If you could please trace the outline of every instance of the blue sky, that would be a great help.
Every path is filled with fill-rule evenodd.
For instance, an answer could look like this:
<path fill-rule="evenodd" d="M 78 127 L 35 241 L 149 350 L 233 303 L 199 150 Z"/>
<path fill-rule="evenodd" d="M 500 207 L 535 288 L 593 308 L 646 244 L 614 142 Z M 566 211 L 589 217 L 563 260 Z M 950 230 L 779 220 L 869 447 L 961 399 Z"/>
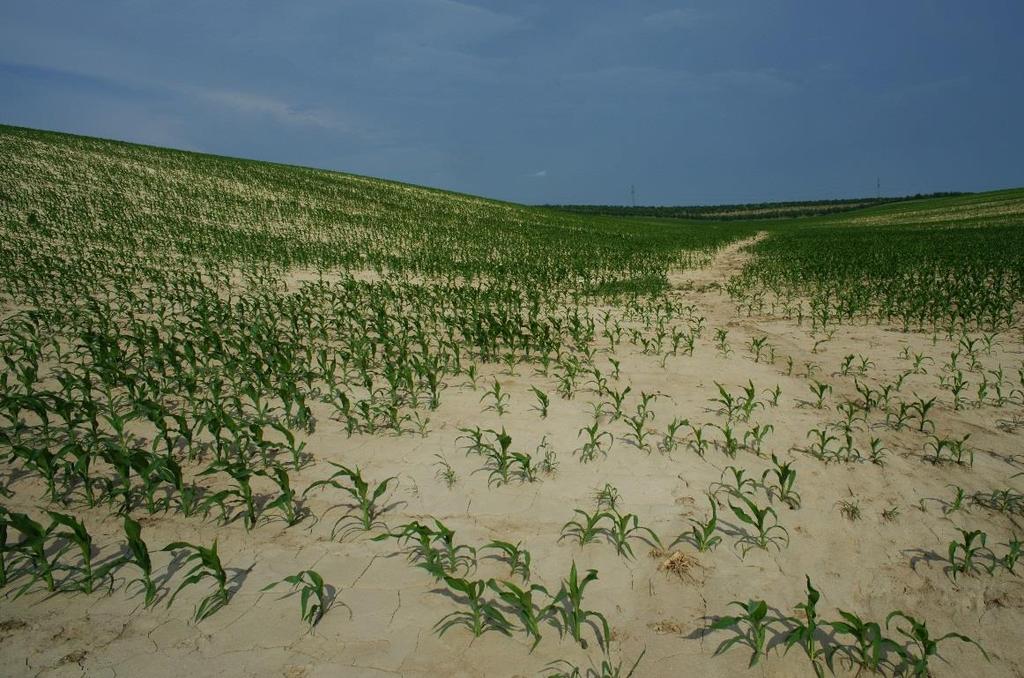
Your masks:
<path fill-rule="evenodd" d="M 699 2 L 524 0 L 513 2 L 458 2 L 450 0 L 305 0 L 292 2 L 105 0 L 37 0 L 7 4 L 0 12 L 0 122 L 367 174 L 521 202 L 627 203 L 632 183 L 642 204 L 689 204 L 874 195 L 877 176 L 886 194 L 1024 186 L 1024 4 L 1019 0 L 860 2 L 785 1 Z"/>

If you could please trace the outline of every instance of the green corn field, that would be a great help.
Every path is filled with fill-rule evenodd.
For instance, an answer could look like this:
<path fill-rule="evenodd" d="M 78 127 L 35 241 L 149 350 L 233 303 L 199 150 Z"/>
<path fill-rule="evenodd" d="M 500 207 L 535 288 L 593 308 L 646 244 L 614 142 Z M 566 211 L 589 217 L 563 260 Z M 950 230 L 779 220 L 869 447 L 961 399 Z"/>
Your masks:
<path fill-rule="evenodd" d="M 1018 562 L 1024 501 L 1024 189 L 901 200 L 668 211 L 532 207 L 353 175 L 0 126 L 0 642 L 5 676 L 70 671 L 141 676 L 154 667 L 231 675 L 436 675 L 456 665 L 467 675 L 858 675 L 1014 676 L 1023 673 L 1024 569 Z"/>

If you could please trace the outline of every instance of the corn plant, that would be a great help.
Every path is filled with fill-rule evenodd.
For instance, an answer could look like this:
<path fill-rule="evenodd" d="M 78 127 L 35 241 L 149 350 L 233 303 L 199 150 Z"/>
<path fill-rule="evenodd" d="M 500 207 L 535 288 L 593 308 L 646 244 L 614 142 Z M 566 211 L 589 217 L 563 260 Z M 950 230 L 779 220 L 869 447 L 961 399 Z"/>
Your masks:
<path fill-rule="evenodd" d="M 537 463 L 539 470 L 546 475 L 551 476 L 556 473 L 559 463 L 557 459 L 557 454 L 545 436 L 544 436 L 534 452 L 540 456 L 543 451 L 542 459 Z"/>
<path fill-rule="evenodd" d="M 974 456 L 973 450 L 967 447 L 966 443 L 971 434 L 966 434 L 961 438 L 941 438 L 933 434 L 931 440 L 926 445 L 926 449 L 931 450 L 932 454 L 926 458 L 934 464 L 938 464 L 947 460 L 958 465 L 973 466 Z"/>
<path fill-rule="evenodd" d="M 638 517 L 632 513 L 621 514 L 617 511 L 612 511 L 609 515 L 612 525 L 607 531 L 608 536 L 616 548 L 617 554 L 624 555 L 628 558 L 634 558 L 629 539 L 636 538 L 642 539 L 661 547 L 661 541 L 650 528 L 640 526 Z"/>
<path fill-rule="evenodd" d="M 490 630 L 495 630 L 507 635 L 511 625 L 494 603 L 483 598 L 484 592 L 494 580 L 477 580 L 473 581 L 445 575 L 443 579 L 455 596 L 460 593 L 469 609 L 456 611 L 444 616 L 434 627 L 441 637 L 454 626 L 466 626 L 475 638 Z"/>
<path fill-rule="evenodd" d="M 765 647 L 771 621 L 767 619 L 768 607 L 766 602 L 762 600 L 751 600 L 745 603 L 738 601 L 732 601 L 730 605 L 739 607 L 742 611 L 740 615 L 728 616 L 723 616 L 715 620 L 710 626 L 710 630 L 725 630 L 732 629 L 735 635 L 719 644 L 715 651 L 714 656 L 724 653 L 737 644 L 745 645 L 751 649 L 752 654 L 747 668 L 757 665 L 761 658 L 765 656 Z"/>
<path fill-rule="evenodd" d="M 578 449 L 581 462 L 586 463 L 594 460 L 598 453 L 605 454 L 614 442 L 614 437 L 609 431 L 599 431 L 599 421 L 594 421 L 590 426 L 582 427 L 578 432 L 578 438 L 586 432 L 586 438 L 582 447 Z M 604 439 L 607 439 L 607 448 L 603 443 Z"/>
<path fill-rule="evenodd" d="M 555 595 L 553 604 L 562 618 L 563 627 L 569 631 L 575 641 L 582 646 L 587 647 L 582 635 L 583 624 L 590 624 L 592 619 L 600 623 L 598 638 L 599 644 L 603 649 L 610 640 L 610 628 L 606 618 L 602 613 L 585 609 L 583 605 L 583 598 L 585 590 L 590 583 L 598 579 L 598 571 L 590 568 L 581 580 L 578 575 L 576 565 L 573 561 L 569 575 L 562 583 L 559 592 Z"/>
<path fill-rule="evenodd" d="M 934 432 L 934 422 L 928 415 L 935 404 L 936 398 L 925 399 L 915 394 L 917 400 L 909 404 L 910 411 L 918 418 L 918 432 L 925 432 L 927 427 L 930 426 Z"/>
<path fill-rule="evenodd" d="M 936 638 L 932 638 L 925 621 L 917 619 L 899 610 L 895 610 L 886 616 L 886 628 L 894 621 L 904 621 L 909 625 L 909 629 L 897 624 L 896 631 L 910 641 L 909 645 L 900 652 L 907 667 L 914 676 L 928 676 L 930 672 L 928 664 L 930 659 L 934 657 L 939 657 L 939 643 L 949 639 L 953 639 L 973 645 L 981 652 L 986 661 L 991 662 L 990 658 L 982 646 L 968 636 L 954 632 L 950 632 Z"/>
<path fill-rule="evenodd" d="M 948 546 L 947 557 L 950 564 L 949 570 L 955 580 L 958 574 L 965 574 L 970 575 L 974 573 L 979 565 L 976 561 L 982 557 L 987 557 L 995 561 L 995 556 L 986 546 L 987 534 L 980 530 L 969 531 L 961 529 L 962 542 L 951 541 Z M 990 573 L 992 568 L 987 568 Z"/>
<path fill-rule="evenodd" d="M 792 509 L 799 508 L 801 503 L 800 495 L 794 489 L 797 472 L 793 467 L 792 462 L 781 463 L 773 453 L 772 458 L 773 468 L 768 469 L 762 474 L 761 483 L 766 490 L 770 499 L 775 496 L 785 503 Z M 774 476 L 774 482 L 770 484 L 766 481 L 769 475 Z"/>
<path fill-rule="evenodd" d="M 816 605 L 820 599 L 820 594 L 812 585 L 809 576 L 805 575 L 807 594 L 806 601 L 796 605 L 796 609 L 803 613 L 804 619 L 790 617 L 786 619 L 793 627 L 785 639 L 785 649 L 787 653 L 794 645 L 798 645 L 805 653 L 817 678 L 824 678 L 824 668 L 822 661 L 826 654 L 825 649 L 819 645 L 818 635 L 820 624 L 816 609 Z"/>
<path fill-rule="evenodd" d="M 608 483 L 594 492 L 594 498 L 596 506 L 599 510 L 610 511 L 615 510 L 621 498 L 619 491 L 614 485 Z"/>
<path fill-rule="evenodd" d="M 785 527 L 778 524 L 777 514 L 772 507 L 768 506 L 761 508 L 749 497 L 742 495 L 736 497 L 745 505 L 741 508 L 730 501 L 729 505 L 736 517 L 742 522 L 757 530 L 757 535 L 747 535 L 738 542 L 740 548 L 744 557 L 750 549 L 755 547 L 767 550 L 769 546 L 774 546 L 781 551 L 781 543 L 789 544 L 789 534 Z"/>
<path fill-rule="evenodd" d="M 152 566 L 148 548 L 141 536 L 141 525 L 136 521 L 125 515 L 124 524 L 124 530 L 127 541 L 127 555 L 123 556 L 118 564 L 132 564 L 140 570 L 141 576 L 128 582 L 127 587 L 131 587 L 135 583 L 141 584 L 144 592 L 144 606 L 148 608 L 156 601 L 157 587 L 152 578 Z"/>
<path fill-rule="evenodd" d="M 494 540 L 480 548 L 497 551 L 499 555 L 491 556 L 486 556 L 505 561 L 510 570 L 510 575 L 514 576 L 519 575 L 523 581 L 529 581 L 531 574 L 531 553 L 521 546 L 521 541 L 514 544 L 498 540 Z"/>
<path fill-rule="evenodd" d="M 23 586 L 16 592 L 15 597 L 21 596 L 41 577 L 49 591 L 56 591 L 56 584 L 53 575 L 56 560 L 60 556 L 59 552 L 51 558 L 47 553 L 47 544 L 51 529 L 46 528 L 23 513 L 9 512 L 7 516 L 7 524 L 19 532 L 21 537 L 13 546 L 4 548 L 11 551 L 28 563 L 28 568 L 32 576 L 30 581 Z"/>
<path fill-rule="evenodd" d="M 735 496 L 755 496 L 759 484 L 757 480 L 746 476 L 746 469 L 730 465 L 725 468 L 720 477 L 720 481 L 711 486 L 715 488 L 713 494 L 717 497 L 719 492 L 724 491 Z M 731 478 L 731 482 L 725 482 L 727 471 Z"/>
<path fill-rule="evenodd" d="M 549 396 L 543 391 L 531 385 L 531 390 L 534 394 L 537 400 L 537 402 L 533 409 L 538 412 L 541 418 L 543 419 L 547 418 L 550 401 Z"/>
<path fill-rule="evenodd" d="M 646 427 L 647 417 L 639 414 L 623 418 L 633 436 L 634 442 L 639 449 L 649 451 L 648 437 L 653 433 Z"/>
<path fill-rule="evenodd" d="M 832 389 L 831 385 L 813 379 L 809 387 L 816 400 L 814 401 L 813 406 L 818 409 L 822 409 L 824 406 L 824 398 L 831 393 Z"/>
<path fill-rule="evenodd" d="M 840 621 L 824 622 L 837 636 L 847 635 L 852 637 L 853 642 L 849 644 L 835 644 L 826 649 L 826 663 L 830 670 L 834 670 L 836 656 L 841 655 L 847 664 L 858 667 L 858 672 L 866 670 L 876 674 L 885 665 L 889 653 L 902 654 L 902 648 L 897 642 L 885 636 L 880 625 L 876 622 L 863 620 L 856 614 L 839 609 Z"/>
<path fill-rule="evenodd" d="M 457 482 L 457 475 L 453 467 L 447 461 L 444 457 L 439 454 L 433 455 L 439 460 L 434 465 L 438 468 L 434 476 L 446 485 L 448 489 L 452 489 Z"/>
<path fill-rule="evenodd" d="M 727 422 L 721 426 L 714 424 L 709 425 L 711 428 L 715 428 L 721 431 L 723 435 L 723 439 L 719 446 L 723 453 L 731 459 L 735 459 L 740 448 L 740 442 L 731 423 Z"/>
<path fill-rule="evenodd" d="M 774 428 L 772 424 L 762 425 L 758 424 L 753 426 L 744 433 L 744 446 L 756 455 L 760 456 L 761 449 L 768 434 L 772 432 Z"/>
<path fill-rule="evenodd" d="M 167 607 L 171 606 L 179 593 L 186 587 L 200 583 L 204 579 L 213 579 L 216 589 L 200 601 L 194 610 L 194 622 L 201 622 L 229 603 L 231 594 L 227 587 L 227 574 L 222 565 L 217 550 L 216 538 L 210 548 L 194 545 L 184 541 L 174 542 L 166 546 L 161 550 L 171 552 L 181 550 L 189 553 L 182 564 L 195 563 L 186 574 L 184 579 L 175 590 L 168 601 Z"/>
<path fill-rule="evenodd" d="M 688 445 L 703 459 L 711 442 L 704 437 L 704 425 L 700 424 L 690 425 L 691 433 L 691 438 Z"/>
<path fill-rule="evenodd" d="M 667 426 L 666 432 L 663 435 L 660 447 L 663 452 L 668 454 L 674 451 L 679 445 L 680 441 L 678 436 L 681 428 L 689 426 L 689 421 L 685 419 L 674 418 Z"/>
<path fill-rule="evenodd" d="M 473 546 L 456 544 L 454 540 L 455 532 L 434 518 L 434 529 L 415 521 L 400 526 L 394 531 L 375 536 L 372 541 L 381 541 L 394 538 L 403 544 L 416 541 L 409 558 L 417 562 L 417 566 L 423 569 L 440 581 L 445 574 L 458 575 L 467 575 L 477 568 L 477 551 Z"/>
<path fill-rule="evenodd" d="M 369 482 L 364 480 L 358 467 L 353 470 L 343 465 L 328 462 L 338 470 L 326 479 L 317 481 L 308 486 L 302 495 L 304 496 L 314 489 L 327 486 L 342 490 L 350 495 L 355 502 L 353 507 L 357 512 L 355 524 L 364 531 L 371 531 L 374 526 L 379 524 L 377 519 L 385 509 L 378 505 L 377 501 L 387 490 L 392 481 L 397 481 L 397 476 L 389 477 L 377 484 L 371 494 Z M 341 523 L 351 516 L 342 516 L 335 524 L 332 535 L 336 534 L 337 529 Z"/>
<path fill-rule="evenodd" d="M 492 579 L 488 581 L 488 585 L 499 597 L 505 604 L 511 608 L 519 619 L 527 635 L 533 639 L 531 651 L 542 641 L 541 624 L 548 623 L 558 624 L 555 603 L 547 589 L 540 585 L 534 584 L 525 589 L 511 582 L 503 581 L 496 581 Z M 534 598 L 537 593 L 548 599 L 547 604 L 538 604 Z"/>
<path fill-rule="evenodd" d="M 80 566 L 69 566 L 69 569 L 79 572 L 82 579 L 76 584 L 76 588 L 87 594 L 92 593 L 97 581 L 101 581 L 109 575 L 111 567 L 105 566 L 94 572 L 92 559 L 93 545 L 93 539 L 83 523 L 73 516 L 51 511 L 46 511 L 54 523 L 50 529 L 54 537 L 64 539 L 73 544 L 78 548 L 82 563 Z M 59 532 L 53 531 L 58 526 L 66 528 L 66 531 Z"/>
<path fill-rule="evenodd" d="M 715 534 L 717 527 L 717 505 L 713 496 L 709 493 L 708 498 L 711 509 L 711 516 L 708 520 L 703 522 L 695 519 L 689 519 L 692 526 L 689 533 L 684 533 L 675 539 L 670 546 L 671 547 L 688 540 L 702 553 L 712 550 L 722 541 L 722 537 Z"/>
<path fill-rule="evenodd" d="M 994 563 L 990 572 L 994 571 L 996 565 L 1000 565 L 1013 574 L 1017 562 L 1021 555 L 1021 542 L 1015 535 L 1005 544 L 1008 548 L 1007 553 L 1002 556 Z"/>
<path fill-rule="evenodd" d="M 599 667 L 590 669 L 585 672 L 578 666 L 566 660 L 556 660 L 544 668 L 546 678 L 595 678 L 632 678 L 646 653 L 646 647 L 630 667 L 624 668 L 622 660 L 615 664 L 608 658 L 603 658 Z"/>
<path fill-rule="evenodd" d="M 495 379 L 490 389 L 481 396 L 480 403 L 489 397 L 492 402 L 484 408 L 484 411 L 493 411 L 500 416 L 506 413 L 508 409 L 508 403 L 510 396 L 502 390 L 501 384 Z"/>
<path fill-rule="evenodd" d="M 279 495 L 264 506 L 264 511 L 274 509 L 280 510 L 287 526 L 291 527 L 302 521 L 310 512 L 296 499 L 297 494 L 291 487 L 289 474 L 285 468 L 278 464 L 272 464 L 268 470 L 259 473 L 270 478 L 278 485 Z"/>
<path fill-rule="evenodd" d="M 261 591 L 270 591 L 280 584 L 289 584 L 292 588 L 294 593 L 300 593 L 300 618 L 309 625 L 311 629 L 317 625 L 330 606 L 328 590 L 321 575 L 313 570 L 304 570 L 292 575 L 288 576 L 281 580 L 267 585 Z"/>
<path fill-rule="evenodd" d="M 728 330 L 723 328 L 717 328 L 715 332 L 715 342 L 716 350 L 723 355 L 722 356 L 727 357 L 732 351 L 727 338 L 728 334 Z"/>
<path fill-rule="evenodd" d="M 604 519 L 615 520 L 611 512 L 598 510 L 591 514 L 581 509 L 574 509 L 575 513 L 583 518 L 569 521 L 562 526 L 559 541 L 566 538 L 573 538 L 582 546 L 594 542 L 603 529 L 599 525 Z"/>

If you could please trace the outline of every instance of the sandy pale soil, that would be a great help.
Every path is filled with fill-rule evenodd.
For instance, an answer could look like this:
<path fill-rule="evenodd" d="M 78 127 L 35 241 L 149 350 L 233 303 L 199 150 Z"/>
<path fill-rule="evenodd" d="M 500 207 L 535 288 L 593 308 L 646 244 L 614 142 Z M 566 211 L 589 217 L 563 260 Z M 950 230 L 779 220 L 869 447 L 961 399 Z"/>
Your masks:
<path fill-rule="evenodd" d="M 580 463 L 580 428 L 591 424 L 597 395 L 584 384 L 570 401 L 557 396 L 555 379 L 535 374 L 533 365 L 483 367 L 477 390 L 460 381 L 450 383 L 425 435 L 347 437 L 327 406 L 315 410 L 319 426 L 306 442 L 317 461 L 292 478 L 298 489 L 330 474 L 329 460 L 359 466 L 371 481 L 398 475 L 381 519 L 390 526 L 437 517 L 456 532 L 456 542 L 481 547 L 493 539 L 522 543 L 532 554 L 533 581 L 555 592 L 575 561 L 580 570 L 597 569 L 600 577 L 585 590 L 585 607 L 603 612 L 612 628 L 611 661 L 627 667 L 644 651 L 636 676 L 809 675 L 807 662 L 797 647 L 784 656 L 779 646 L 747 673 L 750 652 L 739 646 L 716 658 L 712 652 L 731 632 L 707 630 L 709 619 L 730 612 L 729 601 L 763 597 L 775 611 L 790 615 L 804 598 L 806 574 L 822 594 L 818 614 L 834 620 L 840 608 L 880 622 L 895 608 L 926 620 L 934 636 L 955 630 L 977 639 L 992 656 L 988 664 L 974 647 L 949 641 L 940 648 L 947 662 L 933 661 L 935 676 L 1015 676 L 1024 673 L 1024 582 L 1006 569 L 953 579 L 945 569 L 947 545 L 961 529 L 983 529 L 998 556 L 1018 527 L 1013 516 L 966 502 L 963 510 L 945 513 L 957 484 L 970 494 L 1021 486 L 1023 409 L 1018 402 L 975 404 L 980 371 L 971 372 L 965 407 L 957 411 L 938 379 L 957 340 L 860 324 L 841 327 L 827 340 L 796 321 L 739 315 L 721 287 L 746 257 L 742 242 L 727 248 L 705 269 L 673 275 L 671 296 L 691 304 L 707 326 L 691 355 L 647 356 L 627 339 L 610 355 L 602 338 L 596 360 L 614 389 L 632 388 L 622 409 L 634 413 L 642 393 L 653 394 L 650 450 L 640 450 L 624 421 L 602 414 L 600 428 L 614 434 L 614 443 L 590 463 Z M 145 609 L 120 578 L 111 594 L 30 593 L 0 602 L 0 674 L 15 676 L 465 676 L 535 675 L 556 659 L 598 669 L 603 656 L 592 629 L 585 629 L 586 650 L 548 625 L 536 650 L 519 630 L 509 637 L 493 631 L 475 639 L 461 626 L 439 637 L 433 625 L 461 606 L 394 542 L 375 542 L 358 532 L 332 538 L 332 524 L 345 513 L 346 494 L 329 489 L 311 495 L 309 506 L 321 519 L 286 529 L 279 521 L 246 532 L 239 520 L 227 526 L 172 514 L 142 517 L 144 537 L 154 551 L 177 539 L 208 544 L 216 538 L 236 590 L 229 605 L 198 625 L 189 619 L 204 586 L 186 589 L 172 607 Z M 969 437 L 975 465 L 933 464 L 926 459 L 931 433 L 889 427 L 878 408 L 853 430 L 853 445 L 865 455 L 874 437 L 888 450 L 883 463 L 825 463 L 807 454 L 809 431 L 842 420 L 841 402 L 860 398 L 854 380 L 879 388 L 913 367 L 913 359 L 899 357 L 905 348 L 927 356 L 921 373 L 907 375 L 893 401 L 939 396 L 931 417 L 939 437 Z M 775 499 L 778 522 L 788 530 L 789 546 L 741 551 L 752 530 L 733 515 L 727 490 L 718 491 L 721 545 L 703 554 L 687 541 L 668 546 L 710 511 L 706 493 L 731 480 L 730 464 L 759 480 L 773 453 L 794 463 L 802 505 L 795 510 Z M 558 536 L 575 509 L 594 510 L 596 490 L 609 483 L 619 490 L 619 511 L 634 514 L 660 537 L 664 550 L 633 539 L 634 559 L 619 555 L 603 536 L 584 547 Z M 459 428 L 507 429 L 514 449 L 533 453 L 545 438 L 557 455 L 558 469 L 534 482 L 489 486 L 482 457 L 466 453 Z M 298 617 L 298 599 L 260 590 L 269 583 L 305 568 L 315 568 L 336 591 L 336 602 L 312 633 Z M 726 416 L 712 399 L 718 397 L 717 381 L 736 395 L 750 380 L 762 405 L 733 426 L 740 441 L 753 427 L 771 425 L 759 455 L 742 449 L 733 460 L 720 450 Z M 1002 333 L 976 358 L 983 370 L 1002 368 L 1015 384 L 1022 357 L 1021 332 Z M 101 557 L 111 556 L 121 541 L 121 523 L 105 509 L 74 509 L 95 534 Z M 688 427 L 680 428 L 680 446 L 668 454 L 658 447 L 672 418 L 687 419 L 713 441 L 702 459 Z M 12 509 L 41 514 L 41 487 L 23 479 L 6 503 Z M 166 595 L 182 578 L 181 562 L 155 551 L 152 559 Z M 511 395 L 507 414 L 483 411 L 482 394 L 495 377 Z M 508 568 L 482 551 L 475 577 L 508 577 Z M 850 354 L 871 359 L 863 373 L 840 374 L 843 358 Z M 551 393 L 550 415 L 540 418 L 530 386 Z M 833 390 L 817 408 L 807 373 Z M 438 454 L 458 475 L 451 489 L 438 478 Z M 755 362 L 749 342 L 767 336 L 764 354 Z M 718 329 L 727 329 L 728 355 L 715 345 Z M 759 507 L 770 504 L 765 488 L 753 494 Z M 609 356 L 621 361 L 621 376 L 614 380 Z M 782 389 L 776 406 L 768 403 L 776 385 Z M 837 674 L 854 675 L 838 661 Z"/>

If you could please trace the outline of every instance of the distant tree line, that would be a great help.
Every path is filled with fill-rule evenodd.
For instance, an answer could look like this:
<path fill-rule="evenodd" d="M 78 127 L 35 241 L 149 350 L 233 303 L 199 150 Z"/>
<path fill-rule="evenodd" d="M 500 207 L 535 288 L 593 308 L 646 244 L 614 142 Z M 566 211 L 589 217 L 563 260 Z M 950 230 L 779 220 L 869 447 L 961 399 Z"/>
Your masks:
<path fill-rule="evenodd" d="M 884 204 L 923 199 L 963 195 L 967 192 L 936 192 L 896 197 L 841 199 L 827 200 L 749 203 L 743 204 L 673 206 L 571 205 L 546 204 L 542 207 L 582 214 L 618 216 L 716 220 L 721 221 L 751 219 L 774 219 L 819 216 L 837 213 Z"/>

